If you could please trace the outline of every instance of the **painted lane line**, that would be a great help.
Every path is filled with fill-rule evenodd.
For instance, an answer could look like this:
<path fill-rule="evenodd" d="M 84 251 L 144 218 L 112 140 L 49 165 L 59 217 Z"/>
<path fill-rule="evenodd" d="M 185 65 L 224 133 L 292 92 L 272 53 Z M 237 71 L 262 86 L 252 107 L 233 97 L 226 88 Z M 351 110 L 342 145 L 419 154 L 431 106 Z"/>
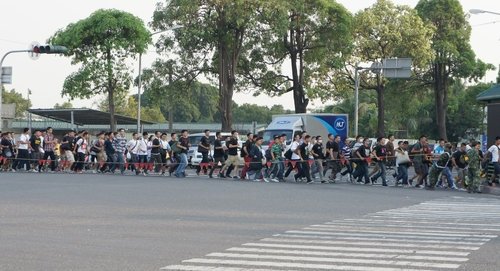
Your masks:
<path fill-rule="evenodd" d="M 333 258 L 317 257 L 310 257 L 288 256 L 265 255 L 259 254 L 251 254 L 229 253 L 212 253 L 207 255 L 208 257 L 231 258 L 253 259 L 276 260 L 296 262 L 298 261 L 307 262 L 341 263 L 346 264 L 353 264 L 376 265 L 384 265 L 407 266 L 415 267 L 436 268 L 443 268 L 454 269 L 458 268 L 461 264 L 439 263 L 405 261 L 378 260 L 360 259 Z"/>
<path fill-rule="evenodd" d="M 417 240 L 402 238 L 387 238 L 365 237 L 346 237 L 324 236 L 307 235 L 291 234 L 276 234 L 272 236 L 275 237 L 300 238 L 312 240 L 348 240 L 369 241 L 392 242 L 410 242 L 414 243 L 435 244 L 442 244 L 459 245 L 463 245 L 480 246 L 484 244 L 490 240 L 485 238 L 483 242 L 470 242 L 460 241 L 424 240 Z"/>
<path fill-rule="evenodd" d="M 410 223 L 405 225 L 403 224 L 390 224 L 372 223 L 362 222 L 355 224 L 351 222 L 344 222 L 340 221 L 335 223 L 331 222 L 327 222 L 324 226 L 338 226 L 345 227 L 349 226 L 354 227 L 372 227 L 376 228 L 378 227 L 391 228 L 416 229 L 414 230 L 427 229 L 443 229 L 452 230 L 454 233 L 456 230 L 473 231 L 475 232 L 480 231 L 489 231 L 500 232 L 500 228 L 483 228 L 461 227 L 440 226 L 420 225 L 409 225 Z M 387 222 L 390 223 L 392 222 Z"/>
<path fill-rule="evenodd" d="M 264 253 L 273 254 L 301 255 L 338 257 L 368 258 L 396 259 L 409 260 L 441 261 L 450 262 L 465 262 L 469 259 L 462 257 L 450 257 L 434 256 L 424 255 L 426 256 L 408 255 L 391 254 L 383 253 L 354 253 L 332 252 L 313 251 L 303 250 L 296 250 L 274 249 L 251 248 L 246 248 L 234 247 L 226 250 L 228 251 L 237 252 Z"/>
<path fill-rule="evenodd" d="M 337 245 L 346 245 L 367 246 L 371 246 L 380 247 L 378 246 L 387 247 L 403 247 L 408 248 L 413 247 L 422 248 L 445 249 L 471 250 L 477 250 L 481 247 L 467 246 L 462 246 L 440 245 L 429 245 L 409 243 L 394 243 L 372 242 L 363 242 L 341 241 L 333 241 L 311 240 L 296 239 L 274 238 L 264 238 L 259 241 L 266 242 L 273 242 L 292 243 L 315 244 L 321 244 L 330 245 L 328 244 Z"/>
<path fill-rule="evenodd" d="M 179 265 L 170 265 L 172 266 L 167 266 L 159 269 L 162 270 L 168 270 L 189 271 L 279 271 L 276 269 L 261 269 L 249 268 L 227 267 L 223 267 L 203 266 L 199 266 Z"/>
<path fill-rule="evenodd" d="M 359 233 L 354 233 L 356 232 L 350 233 L 330 232 L 308 231 L 288 231 L 285 233 L 300 234 L 321 235 L 344 236 L 358 236 L 356 237 L 363 236 L 381 237 L 394 238 L 399 238 L 403 237 L 409 239 L 416 239 L 439 240 L 445 240 L 466 241 L 489 241 L 489 238 L 471 238 L 451 237 L 447 237 L 425 236 L 399 235 L 383 234 Z"/>
<path fill-rule="evenodd" d="M 368 219 L 364 218 L 366 219 L 344 219 L 344 221 L 354 222 L 379 223 L 384 223 L 388 222 L 392 223 L 396 223 L 423 224 L 432 224 L 438 226 L 454 225 L 459 226 L 467 226 L 482 227 L 487 226 L 492 227 L 496 227 L 500 229 L 500 224 L 485 224 L 471 223 L 449 222 L 426 221 L 420 221 L 418 220 L 414 221 L 396 220 L 388 219 L 384 220 L 372 219 Z M 332 221 L 330 222 L 334 222 L 336 221 Z"/>
<path fill-rule="evenodd" d="M 270 262 L 260 261 L 229 260 L 207 259 L 191 259 L 182 262 L 189 263 L 211 264 L 228 265 L 258 266 L 274 267 L 285 268 L 298 268 L 318 270 L 336 270 L 359 271 L 430 271 L 432 270 L 401 268 L 375 267 L 363 266 L 336 265 L 318 264 L 287 263 Z"/>
<path fill-rule="evenodd" d="M 409 232 L 411 231 L 403 232 L 399 232 L 379 230 L 367 230 L 347 229 L 343 229 L 340 231 L 347 232 L 352 232 L 375 233 L 393 234 L 398 235 L 411 235 L 434 236 L 457 237 L 473 237 L 477 238 L 478 237 L 483 238 L 481 237 L 490 238 L 496 238 L 497 235 L 470 233 L 449 233 L 449 231 L 430 231 L 420 230 L 417 232 Z M 330 228 L 306 227 L 305 226 L 304 230 L 310 230 L 331 231 L 338 231 L 340 230 Z"/>
<path fill-rule="evenodd" d="M 346 229 L 349 230 L 356 230 L 360 231 L 369 230 L 379 230 L 376 228 L 381 228 L 379 227 L 373 227 L 370 225 L 362 225 L 354 226 L 348 225 L 344 226 L 340 225 L 312 225 L 308 227 L 311 227 L 316 228 L 333 229 L 343 231 Z M 448 233 L 453 232 L 453 234 L 463 234 L 470 235 L 472 231 L 458 231 L 452 230 L 454 231 L 446 230 L 431 230 L 407 228 L 401 227 L 401 228 L 397 227 L 400 233 L 405 233 L 414 232 L 409 230 L 415 230 L 421 233 Z M 383 228 L 390 229 L 392 228 L 391 227 L 385 227 Z M 473 232 L 476 233 L 481 230 L 477 230 Z"/>
<path fill-rule="evenodd" d="M 417 249 L 413 250 L 407 249 L 396 249 L 376 248 L 354 247 L 345 247 L 323 246 L 299 245 L 295 245 L 285 244 L 287 245 L 279 244 L 253 243 L 247 243 L 242 246 L 262 247 L 273 248 L 287 248 L 294 249 L 315 250 L 338 251 L 366 252 L 384 252 L 389 253 L 412 254 L 422 254 L 437 255 L 460 256 L 467 256 L 471 253 L 467 252 L 448 251 L 436 250 L 421 250 Z"/>

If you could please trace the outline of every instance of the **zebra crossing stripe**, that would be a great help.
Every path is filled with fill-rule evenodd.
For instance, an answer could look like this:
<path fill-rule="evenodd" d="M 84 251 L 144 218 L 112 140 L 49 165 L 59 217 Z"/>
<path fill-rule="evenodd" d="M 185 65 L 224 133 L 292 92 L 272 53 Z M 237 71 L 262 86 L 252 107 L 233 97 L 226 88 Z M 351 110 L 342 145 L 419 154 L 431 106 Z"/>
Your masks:
<path fill-rule="evenodd" d="M 398 220 L 384 219 L 386 220 L 374 219 L 368 219 L 364 218 L 366 219 L 344 219 L 344 221 L 349 222 L 372 223 L 378 222 L 379 223 L 385 223 L 389 222 L 391 223 L 414 224 L 430 224 L 438 226 L 442 226 L 445 227 L 450 225 L 455 226 L 465 226 L 482 227 L 484 226 L 496 228 L 500 229 L 500 224 L 489 224 L 473 223 L 453 222 L 449 222 L 429 221 L 425 221 L 411 220 L 413 221 Z M 336 222 L 334 221 L 330 222 L 326 222 L 329 223 Z"/>
<path fill-rule="evenodd" d="M 259 241 L 266 242 L 274 242 L 291 243 L 314 244 L 337 245 L 353 245 L 360 246 L 393 247 L 402 247 L 409 248 L 413 247 L 422 248 L 443 249 L 447 249 L 470 250 L 477 250 L 481 247 L 475 246 L 462 246 L 440 245 L 414 244 L 412 243 L 395 243 L 373 242 L 367 242 L 359 241 L 361 242 L 345 241 L 338 241 L 316 240 L 293 239 L 279 238 L 264 238 Z"/>
<path fill-rule="evenodd" d="M 270 271 L 285 270 L 289 271 L 312 270 L 377 271 L 428 271 L 457 269 L 462 264 L 468 261 L 468 256 L 500 233 L 500 206 L 498 200 L 453 197 L 443 200 L 435 200 L 407 207 L 382 211 L 356 219 L 347 219 L 308 226 L 298 230 L 291 230 L 236 247 L 232 247 L 223 252 L 208 253 L 205 257 L 185 260 L 181 264 L 166 266 L 162 270 L 199 271 Z"/>
<path fill-rule="evenodd" d="M 446 226 L 440 225 L 442 226 L 418 225 L 414 225 L 410 223 L 404 224 L 400 224 L 389 222 L 385 224 L 365 222 L 355 224 L 351 222 L 346 222 L 341 221 L 337 222 L 328 222 L 324 225 L 313 225 L 316 226 L 339 226 L 343 227 L 347 226 L 356 227 L 362 225 L 365 227 L 371 227 L 375 228 L 380 227 L 387 228 L 410 229 L 414 229 L 418 230 L 423 229 L 441 229 L 445 228 L 451 231 L 456 232 L 456 230 L 477 231 L 499 231 L 499 228 L 484 228 L 476 227 L 478 228 L 468 227 L 452 227 Z"/>
<path fill-rule="evenodd" d="M 168 270 L 189 271 L 277 271 L 274 269 L 262 269 L 248 268 L 226 267 L 217 267 L 201 266 L 179 265 L 174 265 L 170 266 L 167 266 L 160 269 L 161 270 Z M 289 271 L 293 271 L 295 270 L 291 270 Z"/>
<path fill-rule="evenodd" d="M 356 253 L 334 252 L 313 251 L 303 250 L 296 250 L 274 249 L 252 248 L 248 248 L 235 247 L 227 249 L 227 251 L 234 252 L 264 253 L 273 254 L 278 254 L 310 256 L 317 256 L 340 257 L 365 258 L 373 258 L 407 260 L 420 260 L 437 261 L 460 262 L 465 262 L 469 259 L 462 257 L 448 257 L 432 256 L 424 255 L 426 256 L 406 255 L 395 254 L 381 253 L 378 254 L 374 253 Z"/>
<path fill-rule="evenodd" d="M 371 248 L 353 247 L 318 246 L 304 245 L 277 244 L 259 243 L 247 243 L 242 246 L 262 247 L 281 248 L 303 249 L 314 250 L 339 251 L 367 252 L 380 252 L 391 253 L 414 254 L 442 255 L 457 256 L 467 256 L 471 253 L 467 252 L 449 251 L 436 250 L 402 249 Z"/>
<path fill-rule="evenodd" d="M 432 270 L 404 268 L 376 267 L 357 266 L 343 265 L 312 264 L 281 262 L 252 261 L 238 260 L 229 260 L 207 259 L 198 259 L 194 259 L 186 260 L 182 262 L 189 263 L 209 264 L 226 265 L 233 265 L 256 266 L 278 267 L 281 268 L 297 268 L 319 270 L 336 270 L 359 271 L 432 271 Z"/>
<path fill-rule="evenodd" d="M 419 239 L 442 240 L 456 240 L 479 241 L 488 241 L 492 238 L 467 238 L 459 237 L 427 236 L 405 235 L 395 235 L 395 233 L 387 234 L 363 233 L 351 232 L 353 233 L 337 232 L 333 232 L 311 231 L 297 231 L 287 231 L 286 233 L 300 234 L 321 235 L 344 236 L 362 236 L 385 237 L 403 237 L 409 239 Z"/>
<path fill-rule="evenodd" d="M 385 238 L 363 237 L 347 237 L 325 236 L 306 235 L 288 234 L 277 234 L 272 237 L 278 237 L 301 238 L 308 239 L 331 240 L 347 240 L 368 241 L 391 242 L 407 242 L 429 244 L 444 244 L 461 245 L 465 245 L 480 246 L 484 244 L 491 239 L 484 239 L 484 242 L 477 242 L 457 241 L 435 240 L 411 240 L 403 238 Z"/>
<path fill-rule="evenodd" d="M 285 256 L 270 255 L 258 254 L 251 254 L 229 253 L 213 253 L 206 255 L 209 257 L 233 258 L 252 259 L 278 260 L 295 262 L 299 261 L 304 262 L 318 262 L 331 263 L 354 264 L 361 264 L 384 265 L 407 266 L 415 267 L 436 268 L 450 268 L 454 269 L 459 267 L 461 264 L 451 263 L 445 263 L 419 262 L 406 261 L 384 260 L 358 259 L 322 257 Z"/>
<path fill-rule="evenodd" d="M 379 230 L 362 230 L 362 232 L 371 233 L 393 234 L 397 236 L 398 235 L 403 235 L 434 236 L 457 237 L 463 237 L 484 238 L 482 237 L 489 238 L 496 238 L 498 235 L 478 234 L 467 234 L 453 233 L 449 233 L 433 231 L 406 232 L 399 232 Z M 303 230 L 308 230 L 312 231 L 316 230 L 327 231 L 338 231 L 337 229 L 325 228 L 320 229 L 313 227 L 307 227 Z M 358 232 L 361 230 L 353 229 L 342 229 L 342 231 L 349 232 Z"/>

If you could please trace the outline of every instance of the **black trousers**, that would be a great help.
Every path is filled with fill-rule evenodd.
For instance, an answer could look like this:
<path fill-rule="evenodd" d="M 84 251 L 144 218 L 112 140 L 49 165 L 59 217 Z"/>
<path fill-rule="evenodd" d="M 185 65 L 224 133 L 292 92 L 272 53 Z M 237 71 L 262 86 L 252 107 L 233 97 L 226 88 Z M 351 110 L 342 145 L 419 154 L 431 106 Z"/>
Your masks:
<path fill-rule="evenodd" d="M 50 159 L 50 168 L 53 172 L 55 170 L 56 164 L 56 157 L 54 151 L 45 151 L 44 155 L 43 160 L 48 160 L 49 157 Z"/>

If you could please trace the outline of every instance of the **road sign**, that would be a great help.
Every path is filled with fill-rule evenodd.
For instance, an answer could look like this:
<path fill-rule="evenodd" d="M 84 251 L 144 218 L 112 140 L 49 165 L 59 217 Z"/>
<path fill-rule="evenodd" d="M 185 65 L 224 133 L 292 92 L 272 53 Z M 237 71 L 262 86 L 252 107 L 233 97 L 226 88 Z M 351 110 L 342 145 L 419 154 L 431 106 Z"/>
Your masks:
<path fill-rule="evenodd" d="M 410 58 L 391 58 L 387 59 L 383 59 L 382 62 L 383 69 L 401 69 L 410 68 L 411 70 L 412 64 L 412 59 Z"/>
<path fill-rule="evenodd" d="M 12 84 L 12 67 L 2 67 L 1 78 L 1 83 L 4 84 Z"/>
<path fill-rule="evenodd" d="M 412 72 L 411 69 L 383 69 L 383 76 L 387 78 L 407 78 L 411 77 Z"/>

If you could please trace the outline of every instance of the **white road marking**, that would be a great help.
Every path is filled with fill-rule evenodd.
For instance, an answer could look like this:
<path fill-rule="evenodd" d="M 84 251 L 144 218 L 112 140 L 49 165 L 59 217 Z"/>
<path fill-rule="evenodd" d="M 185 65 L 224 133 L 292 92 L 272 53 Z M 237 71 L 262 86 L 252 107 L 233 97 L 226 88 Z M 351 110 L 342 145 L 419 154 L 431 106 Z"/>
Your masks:
<path fill-rule="evenodd" d="M 467 256 L 471 253 L 467 252 L 448 251 L 436 250 L 421 250 L 417 249 L 413 250 L 407 249 L 396 249 L 374 248 L 355 247 L 325 246 L 297 245 L 281 244 L 255 243 L 247 243 L 242 246 L 262 247 L 281 248 L 312 250 L 340 251 L 366 252 L 382 252 L 391 253 L 414 254 L 421 254 L 438 255 L 461 256 Z"/>
<path fill-rule="evenodd" d="M 438 268 L 457 268 L 461 265 L 455 263 L 451 264 L 447 263 L 446 264 L 438 263 L 421 262 L 403 261 L 380 260 L 360 259 L 356 259 L 321 257 L 310 257 L 288 256 L 267 255 L 259 254 L 251 254 L 229 253 L 212 253 L 207 255 L 209 257 L 233 258 L 254 259 L 276 260 L 296 262 L 298 261 L 309 262 L 341 263 L 351 264 L 384 265 L 408 266 L 415 267 Z"/>
<path fill-rule="evenodd" d="M 358 246 L 393 247 L 403 247 L 408 248 L 412 247 L 421 248 L 443 249 L 447 249 L 470 250 L 477 250 L 481 247 L 473 246 L 462 246 L 440 245 L 417 244 L 409 243 L 395 243 L 373 242 L 364 242 L 342 241 L 337 241 L 315 240 L 294 239 L 280 238 L 264 238 L 259 241 L 266 242 L 271 242 L 294 243 L 312 244 L 339 245 L 354 245 Z"/>
<path fill-rule="evenodd" d="M 444 244 L 461 245 L 465 245 L 480 246 L 484 244 L 491 239 L 486 239 L 482 242 L 453 241 L 441 240 L 416 240 L 396 237 L 392 238 L 387 238 L 365 237 L 347 237 L 325 236 L 305 235 L 291 234 L 276 234 L 272 237 L 278 237 L 301 238 L 308 239 L 315 240 L 313 239 L 326 240 L 353 240 L 370 241 L 393 242 L 410 242 L 414 243 L 437 244 Z"/>
<path fill-rule="evenodd" d="M 358 219 L 347 219 L 308 226 L 298 230 L 292 230 L 253 242 L 244 244 L 240 247 L 232 247 L 223 252 L 208 253 L 204 258 L 196 258 L 185 260 L 181 264 L 166 266 L 162 270 L 201 271 L 222 271 L 335 270 L 358 271 L 421 271 L 441 269 L 455 269 L 468 260 L 469 253 L 479 250 L 482 245 L 494 238 L 500 233 L 500 205 L 498 200 L 457 197 L 450 197 L 443 200 L 434 200 L 412 206 L 378 212 Z"/>
<path fill-rule="evenodd" d="M 304 256 L 308 255 L 313 256 L 345 257 L 362 258 L 374 258 L 391 259 L 414 260 L 442 261 L 453 262 L 465 262 L 469 259 L 462 257 L 446 257 L 434 256 L 424 255 L 426 256 L 406 255 L 394 254 L 382 253 L 376 254 L 378 253 L 355 253 L 333 252 L 314 251 L 304 250 L 271 249 L 255 248 L 248 248 L 235 247 L 227 249 L 227 251 L 238 252 L 262 253 L 273 254 L 301 255 Z"/>
<path fill-rule="evenodd" d="M 191 259 L 182 262 L 189 263 L 211 264 L 230 265 L 259 266 L 275 267 L 284 268 L 301 268 L 305 269 L 328 270 L 337 270 L 360 271 L 432 271 L 430 270 L 403 268 L 376 267 L 357 266 L 339 265 L 315 264 L 290 263 L 284 262 L 277 262 L 255 261 L 233 260 L 202 259 Z"/>

